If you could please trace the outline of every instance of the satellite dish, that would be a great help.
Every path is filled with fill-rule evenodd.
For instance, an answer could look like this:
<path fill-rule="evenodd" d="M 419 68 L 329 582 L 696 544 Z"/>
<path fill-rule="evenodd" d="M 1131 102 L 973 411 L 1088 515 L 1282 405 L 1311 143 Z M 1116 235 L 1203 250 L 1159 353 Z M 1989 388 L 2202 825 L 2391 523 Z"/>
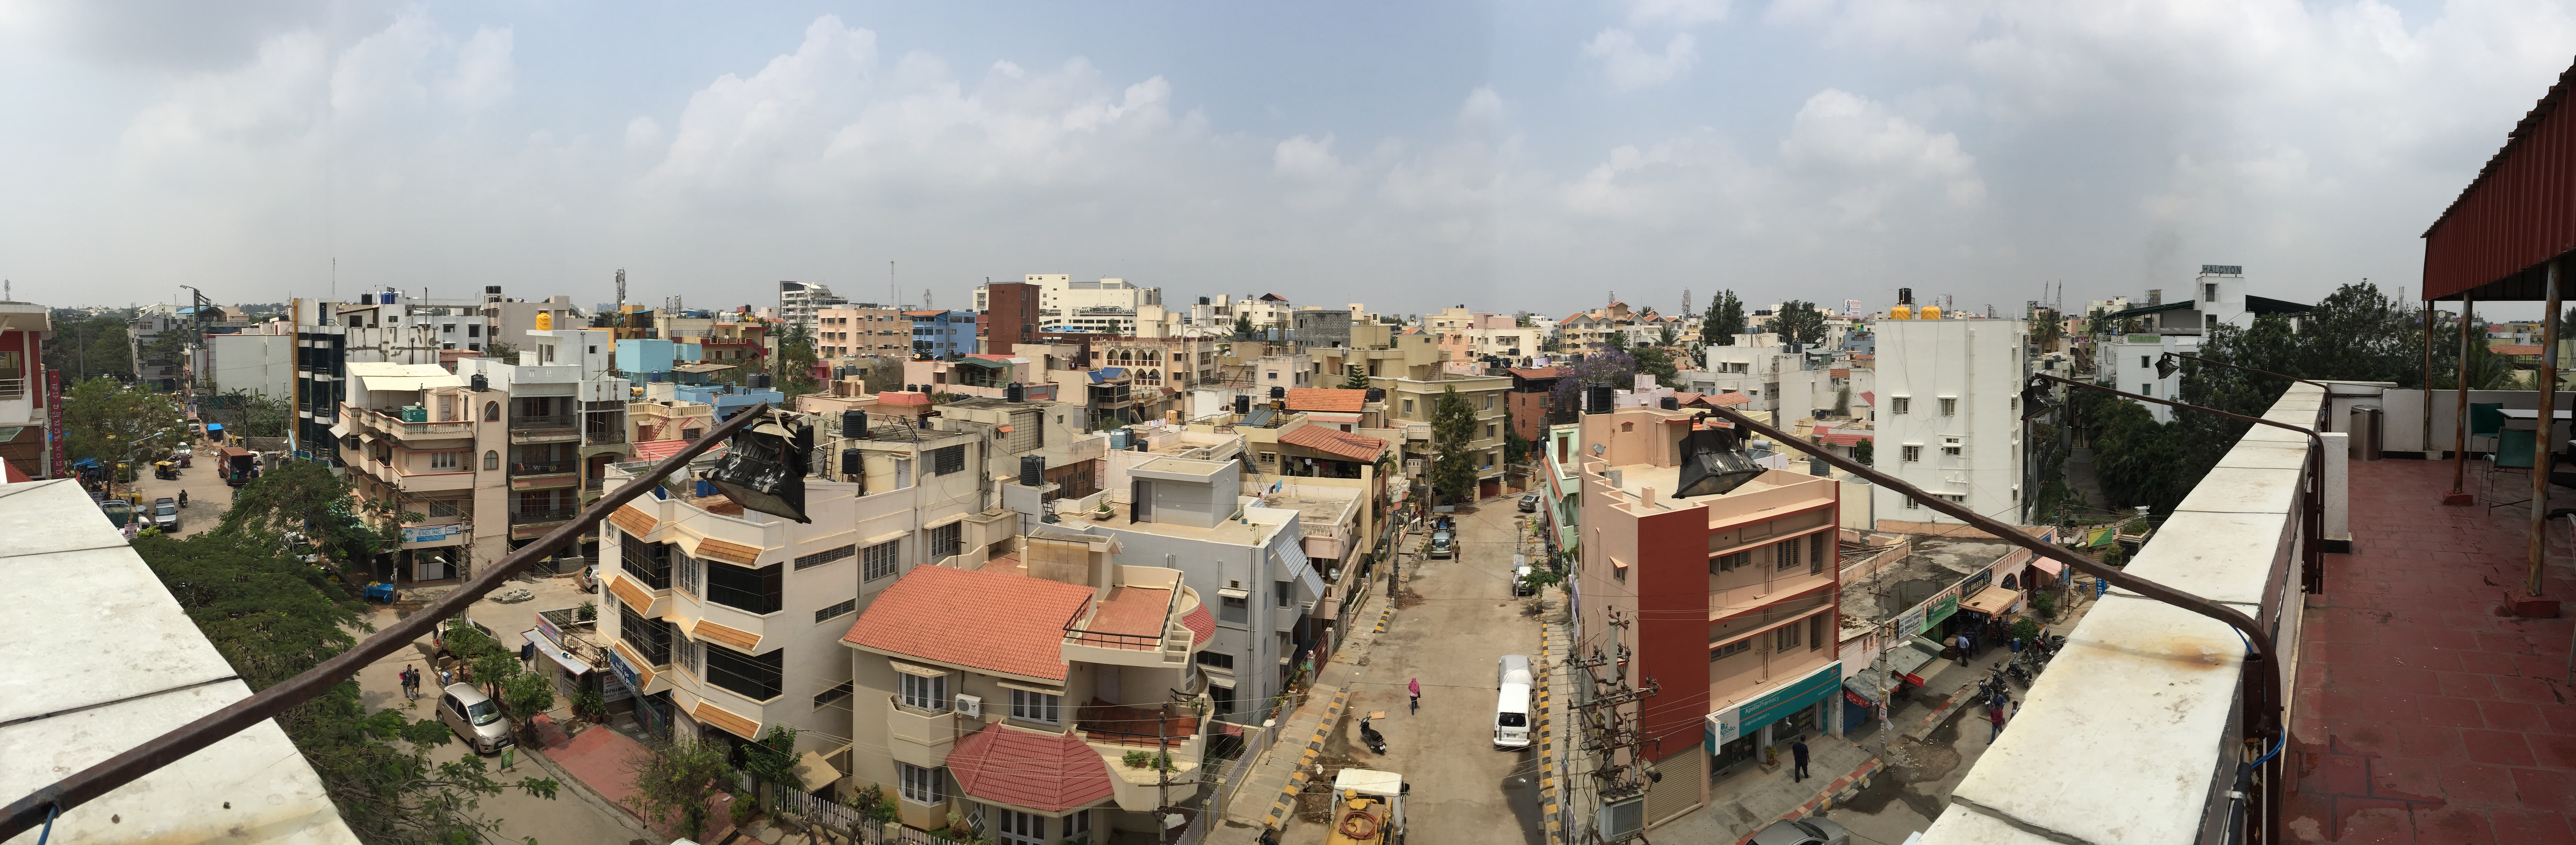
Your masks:
<path fill-rule="evenodd" d="M 1596 443 L 1591 445 L 1592 450 L 1596 455 L 1600 455 L 1606 452 L 1606 447 L 1604 444 Z"/>

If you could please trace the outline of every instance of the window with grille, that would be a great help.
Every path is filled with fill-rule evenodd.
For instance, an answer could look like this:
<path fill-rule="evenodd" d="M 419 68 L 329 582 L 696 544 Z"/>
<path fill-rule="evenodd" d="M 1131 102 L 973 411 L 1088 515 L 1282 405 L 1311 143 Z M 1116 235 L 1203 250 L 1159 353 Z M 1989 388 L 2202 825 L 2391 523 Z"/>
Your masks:
<path fill-rule="evenodd" d="M 1920 501 L 1912 498 L 1905 499 L 1905 509 L 1921 509 L 1922 505 Z"/>
<path fill-rule="evenodd" d="M 902 797 L 906 800 L 922 804 L 940 804 L 948 800 L 944 790 L 946 774 L 943 768 L 928 768 L 898 762 L 901 783 L 900 788 Z"/>
<path fill-rule="evenodd" d="M 947 709 L 947 698 L 945 692 L 945 676 L 930 677 L 905 673 L 899 675 L 899 695 L 901 703 L 906 706 L 928 711 L 943 711 Z"/>
<path fill-rule="evenodd" d="M 1945 438 L 1943 446 L 1943 452 L 1945 456 L 1956 457 L 1962 455 L 1962 447 L 1960 438 Z"/>
<path fill-rule="evenodd" d="M 705 574 L 706 600 L 759 615 L 778 612 L 782 607 L 782 566 L 777 564 L 755 569 L 720 564 L 709 567 Z"/>
<path fill-rule="evenodd" d="M 459 452 L 450 451 L 431 453 L 429 457 L 429 465 L 431 469 L 453 470 L 459 469 Z"/>
<path fill-rule="evenodd" d="M 856 552 L 856 546 L 845 546 L 795 558 L 793 569 L 802 570 L 852 557 Z"/>
<path fill-rule="evenodd" d="M 1750 550 L 1719 556 L 1713 564 L 1713 572 L 1719 572 L 1730 571 L 1750 564 L 1751 556 Z"/>
<path fill-rule="evenodd" d="M 1827 543 L 1830 533 L 1817 533 L 1809 538 L 1809 552 L 1810 574 L 1822 574 L 1827 556 Z"/>
<path fill-rule="evenodd" d="M 427 515 L 432 518 L 443 517 L 455 517 L 460 516 L 465 512 L 465 499 L 434 499 L 425 502 Z"/>
<path fill-rule="evenodd" d="M 684 554 L 679 554 L 676 569 L 675 587 L 681 592 L 694 598 L 703 596 L 703 561 Z"/>
<path fill-rule="evenodd" d="M 856 599 L 850 599 L 816 611 L 815 618 L 816 622 L 820 623 L 836 617 L 856 612 Z"/>
<path fill-rule="evenodd" d="M 632 534 L 624 534 L 621 543 L 620 569 L 655 590 L 668 589 L 671 585 L 667 544 L 646 543 Z"/>
<path fill-rule="evenodd" d="M 997 830 L 1001 845 L 1052 845 L 1046 834 L 1048 817 L 1006 809 L 998 809 Z"/>
<path fill-rule="evenodd" d="M 1231 671 L 1234 667 L 1234 657 L 1230 654 L 1208 651 L 1196 652 L 1194 659 L 1199 665 Z"/>
<path fill-rule="evenodd" d="M 646 619 L 620 601 L 619 637 L 649 666 L 662 666 L 671 662 L 671 634 L 668 623 L 658 619 Z"/>
<path fill-rule="evenodd" d="M 1906 397 L 1891 397 L 1890 413 L 1899 415 L 1908 413 L 1910 406 L 1910 398 Z"/>
<path fill-rule="evenodd" d="M 1028 721 L 1055 724 L 1060 722 L 1061 696 L 1015 689 L 1012 693 L 1012 718 Z"/>
<path fill-rule="evenodd" d="M 777 697 L 782 690 L 784 648 L 761 655 L 746 655 L 718 645 L 702 644 L 698 647 L 704 654 L 705 671 L 704 679 L 708 684 L 732 691 L 755 701 L 764 701 Z"/>
<path fill-rule="evenodd" d="M 1794 623 L 1777 629 L 1774 633 L 1775 647 L 1776 651 L 1785 652 L 1793 650 L 1800 644 L 1800 626 Z"/>
<path fill-rule="evenodd" d="M 704 679 L 702 667 L 703 646 L 694 641 L 682 638 L 675 645 L 679 664 L 690 676 Z"/>
<path fill-rule="evenodd" d="M 1921 446 L 1917 445 L 1907 445 L 1902 447 L 1901 452 L 1901 459 L 1905 462 L 1916 462 L 1921 460 Z"/>
<path fill-rule="evenodd" d="M 1797 547 L 1796 541 L 1785 541 L 1774 545 L 1775 559 L 1775 570 L 1786 570 L 1794 567 L 1798 564 Z"/>
<path fill-rule="evenodd" d="M 1245 596 L 1222 596 L 1218 615 L 1219 621 L 1239 625 L 1248 623 L 1248 603 Z"/>
<path fill-rule="evenodd" d="M 854 682 L 846 681 L 813 696 L 813 703 L 818 708 L 830 705 L 851 698 L 854 693 Z"/>
<path fill-rule="evenodd" d="M 959 554 L 962 549 L 962 523 L 951 523 L 929 530 L 930 554 L 933 559 L 943 558 Z"/>
<path fill-rule="evenodd" d="M 863 553 L 863 581 L 873 581 L 894 576 L 899 568 L 898 558 L 899 540 L 886 542 L 868 547 Z"/>
<path fill-rule="evenodd" d="M 1751 649 L 1751 638 L 1715 647 L 1710 650 L 1710 662 L 1747 652 Z"/>
<path fill-rule="evenodd" d="M 932 450 L 930 457 L 933 475 L 945 475 L 963 471 L 965 467 L 965 445 L 957 445 Z"/>
<path fill-rule="evenodd" d="M 1957 399 L 1953 398 L 1945 397 L 1939 399 L 1940 413 L 1943 416 L 1955 416 L 1956 412 Z"/>
<path fill-rule="evenodd" d="M 1820 650 L 1825 640 L 1824 633 L 1824 627 L 1826 620 L 1826 614 L 1819 614 L 1808 619 L 1808 647 L 1810 651 Z"/>

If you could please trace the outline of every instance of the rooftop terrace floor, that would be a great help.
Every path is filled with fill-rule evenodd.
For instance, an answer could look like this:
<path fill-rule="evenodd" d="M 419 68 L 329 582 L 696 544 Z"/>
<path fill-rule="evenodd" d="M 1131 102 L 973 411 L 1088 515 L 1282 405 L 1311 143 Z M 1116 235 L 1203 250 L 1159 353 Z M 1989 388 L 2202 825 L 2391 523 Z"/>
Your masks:
<path fill-rule="evenodd" d="M 2576 698 L 2564 682 L 2574 620 L 2500 618 L 2494 611 L 2526 578 L 2528 509 L 2439 506 L 2449 482 L 2449 462 L 2390 459 L 2349 465 L 2354 554 L 2326 556 L 2326 594 L 2310 597 L 2303 630 L 2290 751 L 2297 779 L 2285 811 L 2290 842 L 2576 843 Z M 2546 594 L 2562 600 L 2576 598 L 2567 521 L 2552 523 Z M 2576 493 L 2555 491 L 2556 506 L 2576 506 Z M 2526 476 L 2498 476 L 2506 494 Z"/>

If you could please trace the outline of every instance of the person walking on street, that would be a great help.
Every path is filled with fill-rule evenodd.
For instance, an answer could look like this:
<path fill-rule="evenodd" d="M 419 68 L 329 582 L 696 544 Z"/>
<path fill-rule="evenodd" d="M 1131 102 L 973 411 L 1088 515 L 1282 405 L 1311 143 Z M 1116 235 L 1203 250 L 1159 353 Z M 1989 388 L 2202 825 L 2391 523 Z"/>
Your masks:
<path fill-rule="evenodd" d="M 1954 644 L 1957 650 L 1958 664 L 1963 667 L 1968 666 L 1970 662 L 1969 645 L 1969 638 L 1964 632 L 1955 637 Z"/>
<path fill-rule="evenodd" d="M 1417 677 L 1409 680 L 1408 688 L 1410 695 L 1410 704 L 1411 712 L 1418 712 L 1421 695 L 1421 686 Z"/>
<path fill-rule="evenodd" d="M 407 665 L 398 673 L 398 683 L 401 694 L 408 700 L 412 698 L 412 669 L 411 665 Z"/>
<path fill-rule="evenodd" d="M 1989 740 L 1990 744 L 1999 738 L 2000 732 L 2006 721 L 2006 714 L 2003 708 L 1990 707 L 1988 717 L 1992 727 Z"/>
<path fill-rule="evenodd" d="M 1793 742 L 1791 749 L 1793 760 L 1793 783 L 1802 781 L 1810 776 L 1808 771 L 1809 759 L 1809 750 L 1802 737 Z"/>

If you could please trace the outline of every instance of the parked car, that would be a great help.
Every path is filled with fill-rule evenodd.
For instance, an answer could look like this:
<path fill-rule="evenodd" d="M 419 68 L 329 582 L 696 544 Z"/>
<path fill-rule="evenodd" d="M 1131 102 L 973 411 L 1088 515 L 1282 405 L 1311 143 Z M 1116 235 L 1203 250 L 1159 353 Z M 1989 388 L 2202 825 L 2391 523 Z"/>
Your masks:
<path fill-rule="evenodd" d="M 180 519 L 177 501 L 174 497 L 162 497 L 155 500 L 151 508 L 151 516 L 153 525 L 165 534 L 176 534 L 180 529 Z"/>
<path fill-rule="evenodd" d="M 1436 559 L 1447 559 L 1454 557 L 1454 536 L 1451 530 L 1447 528 L 1441 528 L 1434 531 L 1431 538 L 1428 557 Z"/>
<path fill-rule="evenodd" d="M 1539 508 L 1540 494 L 1532 491 L 1520 497 L 1518 508 L 1519 512 L 1528 513 L 1538 512 Z"/>
<path fill-rule="evenodd" d="M 1758 833 L 1750 841 L 1751 845 L 1849 845 L 1851 838 L 1847 830 L 1831 820 L 1823 818 L 1807 818 L 1775 822 Z"/>
<path fill-rule="evenodd" d="M 457 683 L 445 687 L 439 708 L 441 722 L 453 730 L 479 754 L 492 754 L 514 744 L 510 731 L 511 721 L 501 713 L 498 702 L 486 696 L 471 684 Z"/>
<path fill-rule="evenodd" d="M 1533 572 L 1533 568 L 1526 564 L 1515 567 L 1513 586 L 1513 596 L 1526 596 L 1534 594 L 1537 590 L 1535 586 L 1529 580 Z"/>

